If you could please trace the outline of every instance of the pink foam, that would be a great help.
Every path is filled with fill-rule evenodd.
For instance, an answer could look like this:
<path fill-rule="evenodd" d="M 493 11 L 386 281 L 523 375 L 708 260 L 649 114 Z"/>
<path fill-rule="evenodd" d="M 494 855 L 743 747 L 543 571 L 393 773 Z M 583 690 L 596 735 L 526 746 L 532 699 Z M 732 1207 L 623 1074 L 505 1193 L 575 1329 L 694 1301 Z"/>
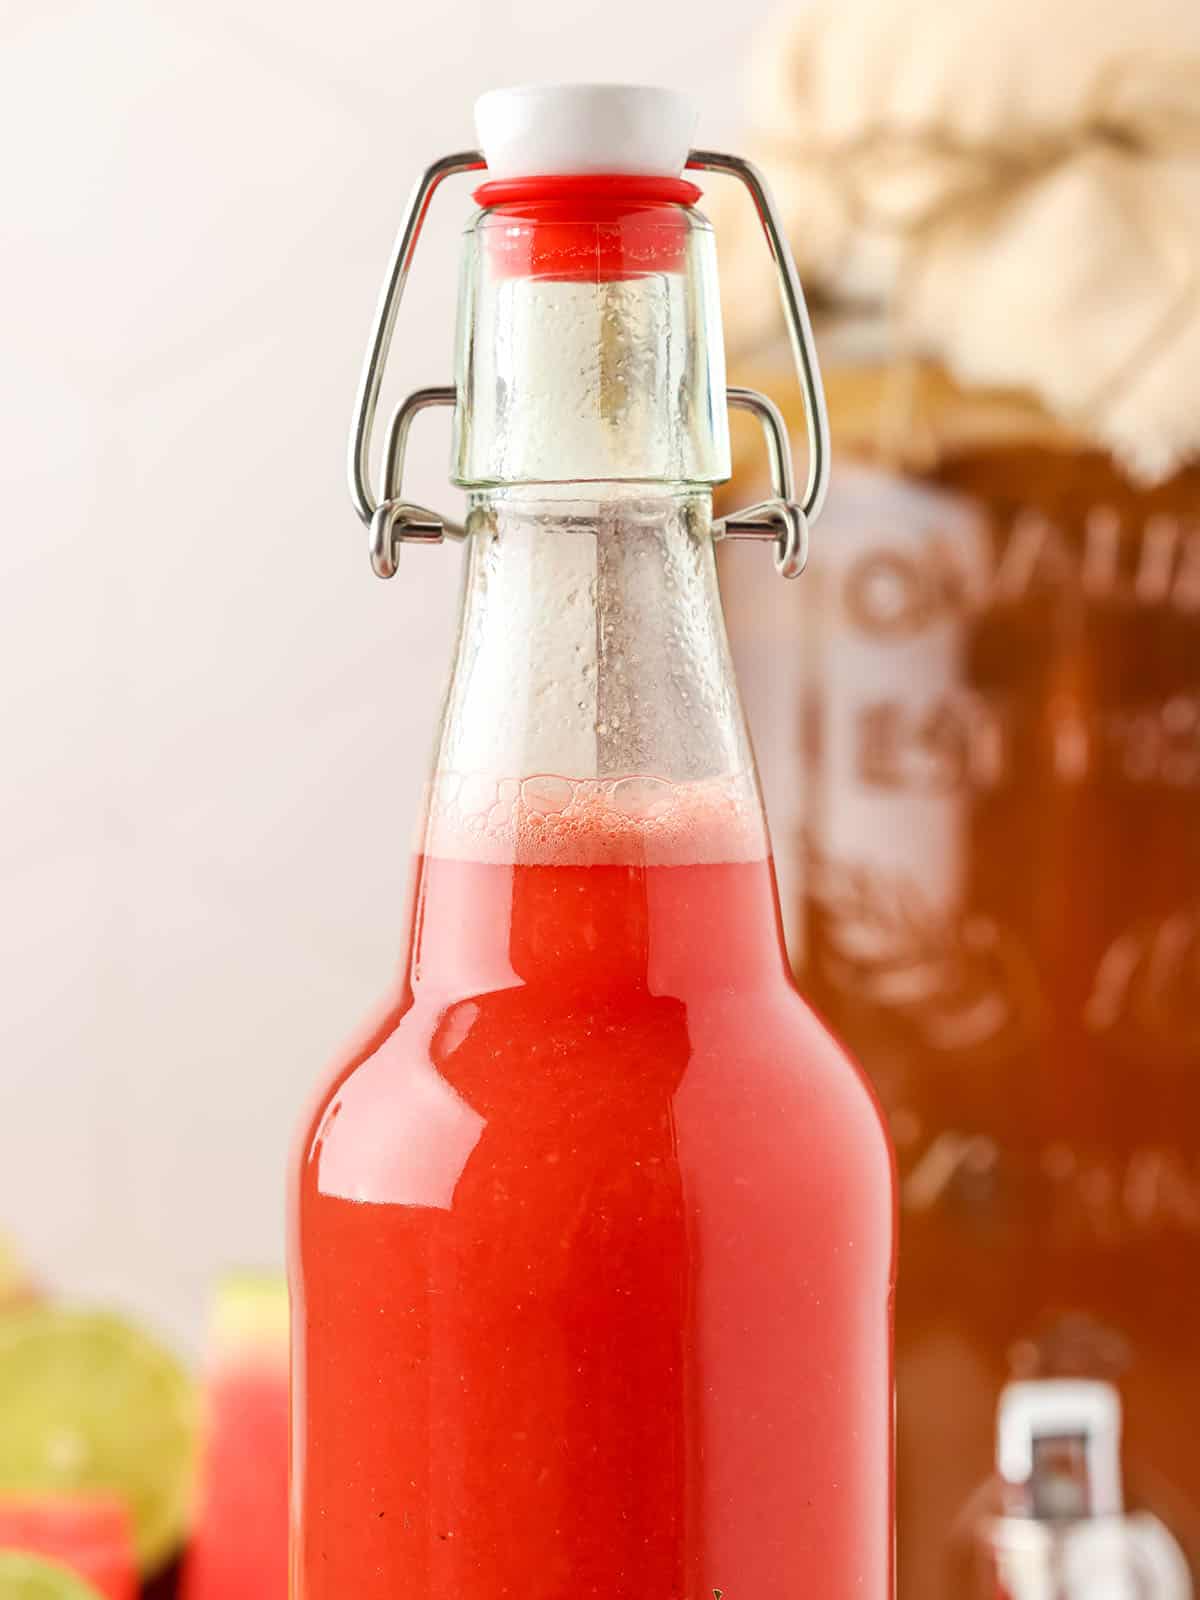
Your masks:
<path fill-rule="evenodd" d="M 552 774 L 536 774 L 520 779 L 499 779 L 477 774 L 439 774 L 430 787 L 423 847 L 429 855 L 499 864 L 592 865 L 683 865 L 765 859 L 767 840 L 756 779 L 750 772 L 680 784 L 640 774 L 609 778 L 571 779 Z"/>

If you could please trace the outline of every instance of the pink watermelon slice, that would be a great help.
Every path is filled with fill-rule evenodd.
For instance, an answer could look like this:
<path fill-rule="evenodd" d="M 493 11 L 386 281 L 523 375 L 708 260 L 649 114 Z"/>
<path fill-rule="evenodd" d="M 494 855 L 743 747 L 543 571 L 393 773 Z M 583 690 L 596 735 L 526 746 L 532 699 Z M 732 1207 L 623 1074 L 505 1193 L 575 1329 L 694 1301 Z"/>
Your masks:
<path fill-rule="evenodd" d="M 183 1575 L 183 1600 L 288 1600 L 288 1311 L 286 1285 L 280 1277 L 241 1274 L 223 1279 L 215 1295 L 206 1383 L 206 1435 L 202 1453 L 196 1517 Z"/>
<path fill-rule="evenodd" d="M 135 1600 L 140 1585 L 129 1509 L 121 1500 L 105 1496 L 46 1495 L 35 1498 L 0 1498 L 0 1550 L 15 1550 L 44 1557 L 71 1569 L 108 1600 Z"/>

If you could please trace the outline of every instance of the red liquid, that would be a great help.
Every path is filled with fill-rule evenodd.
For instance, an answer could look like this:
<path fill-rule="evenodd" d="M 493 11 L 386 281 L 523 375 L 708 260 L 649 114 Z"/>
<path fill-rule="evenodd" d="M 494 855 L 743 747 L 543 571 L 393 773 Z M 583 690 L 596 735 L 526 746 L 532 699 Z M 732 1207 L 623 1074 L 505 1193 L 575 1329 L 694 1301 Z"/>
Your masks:
<path fill-rule="evenodd" d="M 293 1222 L 295 1600 L 545 1600 L 590 1596 L 611 1600 L 887 1600 L 891 1593 L 891 1411 L 892 1164 L 875 1104 L 863 1082 L 792 989 L 786 975 L 769 861 L 673 866 L 501 865 L 423 858 L 417 876 L 412 986 L 323 1100 L 304 1141 Z"/>

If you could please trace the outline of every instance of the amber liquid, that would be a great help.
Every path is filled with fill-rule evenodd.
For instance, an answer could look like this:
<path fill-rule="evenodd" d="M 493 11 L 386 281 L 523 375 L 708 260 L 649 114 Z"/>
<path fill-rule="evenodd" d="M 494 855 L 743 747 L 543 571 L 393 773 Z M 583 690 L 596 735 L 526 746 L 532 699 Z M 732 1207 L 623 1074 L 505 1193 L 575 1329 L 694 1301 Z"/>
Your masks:
<path fill-rule="evenodd" d="M 1200 578 L 1200 473 L 1148 494 L 1131 489 L 1103 458 L 1028 449 L 965 458 L 943 472 L 940 487 L 976 508 L 980 532 L 969 560 L 932 524 L 927 542 L 893 543 L 886 514 L 864 534 L 861 556 L 818 592 L 803 713 L 806 807 L 817 796 L 837 843 L 807 817 L 797 955 L 803 989 L 875 1078 L 897 1141 L 903 1187 L 898 1303 L 899 1567 L 901 1600 L 953 1595 L 946 1558 L 957 1519 L 991 1468 L 995 1397 L 1013 1371 L 1116 1376 L 1125 1399 L 1132 1483 L 1186 1543 L 1200 1512 Z M 861 661 L 837 642 L 872 630 L 873 683 L 838 683 Z M 942 627 L 943 656 L 920 645 Z"/>

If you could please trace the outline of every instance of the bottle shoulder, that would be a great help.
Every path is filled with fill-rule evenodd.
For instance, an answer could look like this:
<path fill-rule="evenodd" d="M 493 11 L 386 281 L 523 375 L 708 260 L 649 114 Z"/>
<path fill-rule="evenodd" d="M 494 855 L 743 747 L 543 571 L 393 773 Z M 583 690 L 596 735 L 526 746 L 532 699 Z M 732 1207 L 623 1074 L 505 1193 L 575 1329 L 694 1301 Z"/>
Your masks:
<path fill-rule="evenodd" d="M 888 1137 L 873 1090 L 804 1001 L 783 978 L 757 990 L 711 991 L 686 997 L 648 994 L 536 995 L 528 986 L 434 1003 L 422 996 L 393 1007 L 327 1082 L 306 1122 L 297 1152 L 302 1185 L 348 1198 L 382 1198 L 401 1203 L 448 1205 L 467 1162 L 481 1159 L 506 1168 L 549 1157 L 615 1171 L 649 1159 L 680 1167 L 694 1188 L 764 1184 L 781 1193 L 824 1186 L 831 1197 L 853 1188 L 875 1209 L 892 1204 L 894 1173 Z"/>

